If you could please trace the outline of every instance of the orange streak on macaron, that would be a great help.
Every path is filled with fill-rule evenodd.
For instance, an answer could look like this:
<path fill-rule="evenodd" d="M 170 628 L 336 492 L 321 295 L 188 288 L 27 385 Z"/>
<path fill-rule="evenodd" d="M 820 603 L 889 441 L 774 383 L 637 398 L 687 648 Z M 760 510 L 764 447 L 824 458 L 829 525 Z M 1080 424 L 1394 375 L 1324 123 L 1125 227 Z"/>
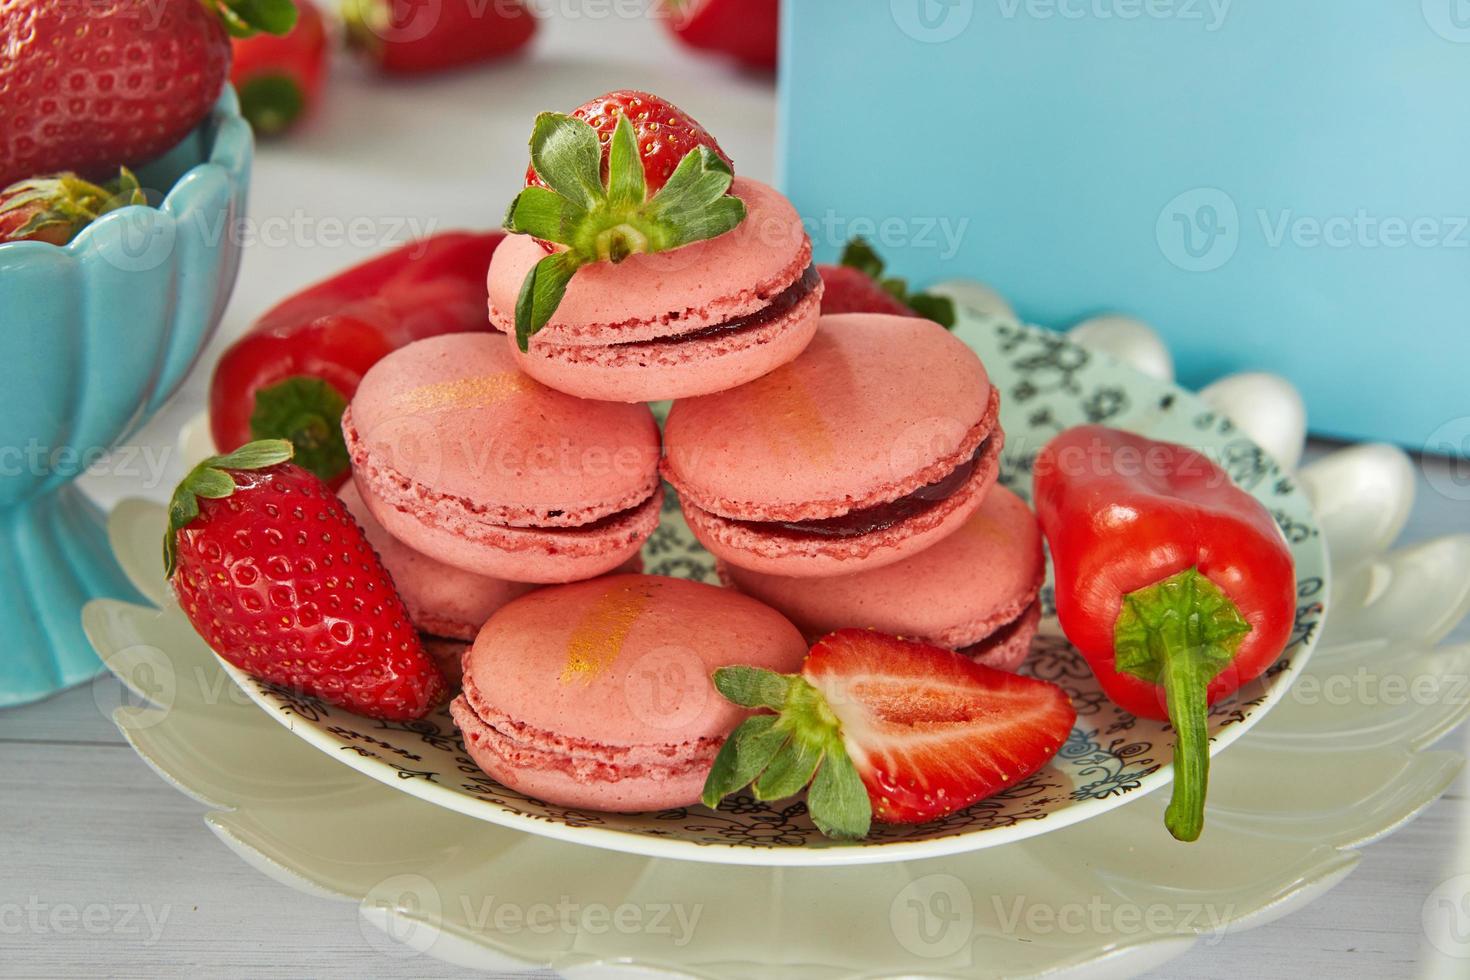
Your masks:
<path fill-rule="evenodd" d="M 536 382 L 522 374 L 511 372 L 504 372 L 491 375 L 470 377 L 443 382 L 423 385 L 408 389 L 394 398 L 394 405 L 403 411 L 424 412 L 457 408 L 486 407 L 498 404 L 515 395 L 528 392 L 538 386 Z"/>
<path fill-rule="evenodd" d="M 787 451 L 792 442 L 811 463 L 826 463 L 833 457 L 833 443 L 820 407 L 806 389 L 797 375 L 784 366 L 775 371 L 747 384 L 758 411 L 758 421 L 772 449 L 777 452 Z"/>
<path fill-rule="evenodd" d="M 624 641 L 649 602 L 648 592 L 624 583 L 601 596 L 581 619 L 568 640 L 566 662 L 559 679 L 565 685 L 577 679 L 588 685 L 621 654 Z"/>

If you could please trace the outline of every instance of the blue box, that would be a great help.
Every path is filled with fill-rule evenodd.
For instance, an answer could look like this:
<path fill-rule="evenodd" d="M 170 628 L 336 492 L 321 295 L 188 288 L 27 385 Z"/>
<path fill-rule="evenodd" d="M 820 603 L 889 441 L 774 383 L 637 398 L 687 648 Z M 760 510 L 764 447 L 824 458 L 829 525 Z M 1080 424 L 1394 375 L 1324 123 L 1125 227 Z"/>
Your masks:
<path fill-rule="evenodd" d="M 995 285 L 1027 320 L 1061 328 L 1094 313 L 1116 311 L 1142 316 L 1168 337 L 1183 384 L 1200 385 L 1228 372 L 1258 368 L 1284 374 L 1304 391 L 1314 432 L 1470 455 L 1470 113 L 1470 0 L 1400 0 L 1392 3 L 1286 0 L 798 0 L 786 4 L 781 75 L 781 184 L 811 224 L 820 259 L 831 259 L 849 233 L 867 233 L 897 272 L 921 281 L 967 276 Z"/>

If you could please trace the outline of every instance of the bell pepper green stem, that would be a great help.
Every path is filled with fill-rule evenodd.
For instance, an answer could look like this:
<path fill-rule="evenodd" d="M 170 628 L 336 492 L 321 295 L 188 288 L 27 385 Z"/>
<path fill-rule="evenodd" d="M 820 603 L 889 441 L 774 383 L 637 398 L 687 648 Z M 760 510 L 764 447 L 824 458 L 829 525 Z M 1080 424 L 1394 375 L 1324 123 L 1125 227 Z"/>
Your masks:
<path fill-rule="evenodd" d="M 1156 643 L 1165 662 L 1163 678 L 1170 720 L 1176 734 L 1174 758 L 1174 777 L 1170 802 L 1165 813 L 1165 824 L 1172 835 L 1180 841 L 1191 842 L 1197 840 L 1203 828 L 1204 810 L 1210 763 L 1207 718 L 1208 713 L 1207 690 L 1212 675 L 1205 664 L 1186 650 L 1179 655 L 1171 654 L 1157 633 L 1150 641 Z"/>
<path fill-rule="evenodd" d="M 1114 628 L 1116 669 L 1164 688 L 1168 715 L 1176 733 L 1172 797 L 1165 815 L 1166 826 L 1177 840 L 1195 841 L 1202 831 L 1209 768 L 1208 689 L 1211 681 L 1229 666 L 1250 626 L 1227 595 L 1197 569 L 1193 567 L 1126 596 Z"/>

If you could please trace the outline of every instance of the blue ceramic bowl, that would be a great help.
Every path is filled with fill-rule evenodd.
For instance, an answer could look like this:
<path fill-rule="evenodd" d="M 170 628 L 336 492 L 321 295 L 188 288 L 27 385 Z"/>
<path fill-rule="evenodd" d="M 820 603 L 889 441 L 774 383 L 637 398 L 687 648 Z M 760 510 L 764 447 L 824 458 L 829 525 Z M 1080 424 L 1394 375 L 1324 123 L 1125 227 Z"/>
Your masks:
<path fill-rule="evenodd" d="M 218 324 L 233 287 L 240 259 L 236 222 L 244 215 L 254 140 L 232 90 L 225 91 L 205 123 L 170 152 L 137 172 L 144 188 L 169 188 L 157 207 L 131 206 L 103 216 L 64 247 L 28 242 L 0 244 L 0 360 L 8 380 L 0 389 L 0 637 L 0 707 L 34 700 L 93 675 L 99 665 L 81 631 L 78 614 L 84 601 L 97 596 L 131 597 L 134 593 L 112 560 L 100 515 L 70 481 L 148 420 L 175 391 Z"/>

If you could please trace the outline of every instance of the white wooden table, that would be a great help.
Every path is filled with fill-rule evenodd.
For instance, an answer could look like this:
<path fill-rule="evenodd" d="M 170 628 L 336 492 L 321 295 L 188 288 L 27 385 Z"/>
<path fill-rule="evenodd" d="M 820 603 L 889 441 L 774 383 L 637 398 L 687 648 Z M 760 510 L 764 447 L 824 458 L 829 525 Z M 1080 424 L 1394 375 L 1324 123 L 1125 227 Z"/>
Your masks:
<path fill-rule="evenodd" d="M 258 874 L 221 846 L 202 823 L 203 808 L 158 779 L 128 748 L 106 716 L 120 696 L 110 677 L 35 705 L 0 713 L 0 976 L 186 976 L 331 977 L 460 975 L 445 964 L 404 954 L 359 920 L 354 906 L 305 896 Z M 428 229 L 496 225 L 524 162 L 529 121 L 540 108 L 570 107 L 607 88 L 629 86 L 656 90 L 690 109 L 716 133 L 743 173 L 769 180 L 775 108 L 770 83 L 689 59 L 642 19 L 617 15 L 640 4 L 559 3 L 560 18 L 547 24 L 535 57 L 508 67 L 397 87 L 369 79 L 345 64 L 333 79 L 325 109 L 299 137 L 259 153 L 253 192 L 251 235 L 235 300 L 203 364 L 212 364 L 223 345 L 280 296 L 372 252 Z M 1444 799 L 1390 838 L 1367 849 L 1362 864 L 1344 883 L 1308 909 L 1277 923 L 1201 946 L 1157 976 L 1203 978 L 1412 977 L 1430 970 L 1421 923 L 1423 900 L 1441 881 L 1470 870 L 1470 812 L 1463 778 Z M 89 476 L 88 487 L 104 504 L 132 494 L 163 500 L 185 466 L 172 452 L 177 431 L 202 406 L 206 372 L 199 371 L 176 400 L 134 442 L 164 464 L 157 475 Z M 1470 504 L 1437 494 L 1421 473 L 1420 495 L 1405 541 L 1470 529 Z M 1470 976 L 1470 960 L 1434 966 L 1443 976 Z M 1447 474 L 1447 463 L 1430 460 L 1422 470 Z M 1470 749 L 1462 732 L 1446 741 Z M 1451 642 L 1470 641 L 1464 624 Z"/>

